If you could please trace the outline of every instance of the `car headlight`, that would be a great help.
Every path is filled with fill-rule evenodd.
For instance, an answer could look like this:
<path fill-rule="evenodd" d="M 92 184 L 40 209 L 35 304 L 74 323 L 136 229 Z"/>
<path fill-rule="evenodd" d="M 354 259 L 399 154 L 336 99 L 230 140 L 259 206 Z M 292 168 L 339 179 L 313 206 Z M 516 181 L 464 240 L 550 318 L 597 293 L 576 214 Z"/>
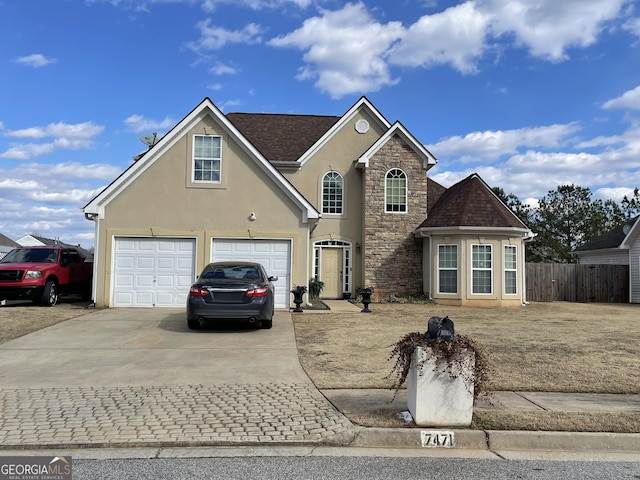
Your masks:
<path fill-rule="evenodd" d="M 25 278 L 42 278 L 43 276 L 42 272 L 40 271 L 28 270 L 25 275 Z"/>

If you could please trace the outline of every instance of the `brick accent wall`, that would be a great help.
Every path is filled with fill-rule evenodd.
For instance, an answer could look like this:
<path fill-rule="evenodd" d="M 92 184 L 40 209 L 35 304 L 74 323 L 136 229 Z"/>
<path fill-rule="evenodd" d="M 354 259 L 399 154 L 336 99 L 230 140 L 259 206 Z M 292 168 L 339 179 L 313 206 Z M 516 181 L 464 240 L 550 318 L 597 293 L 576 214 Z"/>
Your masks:
<path fill-rule="evenodd" d="M 423 279 L 422 272 L 422 240 L 414 238 L 413 231 L 426 219 L 427 199 L 427 183 L 426 172 L 422 167 L 422 161 L 415 153 L 397 134 L 384 145 L 370 161 L 364 173 L 364 271 L 365 287 L 374 287 L 374 298 L 385 298 L 392 294 L 403 296 L 422 292 Z M 391 168 L 401 168 L 407 176 L 407 213 L 385 213 L 385 175 Z"/>

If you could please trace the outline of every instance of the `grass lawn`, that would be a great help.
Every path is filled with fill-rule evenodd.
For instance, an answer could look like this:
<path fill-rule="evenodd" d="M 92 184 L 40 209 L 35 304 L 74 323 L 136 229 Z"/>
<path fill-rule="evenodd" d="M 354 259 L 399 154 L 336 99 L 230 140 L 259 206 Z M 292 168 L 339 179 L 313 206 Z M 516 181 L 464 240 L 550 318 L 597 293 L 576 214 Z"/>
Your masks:
<path fill-rule="evenodd" d="M 352 389 L 389 388 L 393 381 L 387 377 L 392 365 L 388 358 L 394 343 L 407 333 L 426 330 L 428 317 L 447 315 L 454 321 L 456 332 L 468 336 L 483 347 L 494 369 L 490 390 L 596 393 L 627 393 L 640 394 L 640 305 L 618 304 L 586 304 L 556 302 L 552 303 L 534 303 L 518 308 L 490 309 L 442 306 L 430 304 L 371 304 L 371 314 L 308 314 L 294 315 L 295 330 L 302 365 L 319 389 Z M 627 431 L 640 432 L 640 414 L 595 415 L 591 414 L 540 414 L 518 411 L 498 411 L 475 408 L 474 425 L 479 428 L 502 428 L 536 430 Z M 384 426 L 388 424 L 390 411 L 384 409 L 380 414 L 358 419 L 358 423 Z"/>

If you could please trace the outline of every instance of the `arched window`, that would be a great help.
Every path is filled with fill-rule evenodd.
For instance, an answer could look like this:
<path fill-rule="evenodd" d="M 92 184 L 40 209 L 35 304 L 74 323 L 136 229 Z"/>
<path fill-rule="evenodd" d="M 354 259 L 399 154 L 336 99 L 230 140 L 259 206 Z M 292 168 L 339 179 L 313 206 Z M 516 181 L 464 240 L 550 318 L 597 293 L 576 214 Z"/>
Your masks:
<path fill-rule="evenodd" d="M 401 170 L 396 168 L 387 172 L 385 180 L 385 212 L 407 212 L 407 181 L 406 174 Z"/>
<path fill-rule="evenodd" d="M 322 209 L 322 213 L 331 214 L 343 214 L 343 194 L 344 190 L 343 185 L 344 181 L 342 176 L 338 172 L 330 171 L 324 175 L 323 180 Z"/>

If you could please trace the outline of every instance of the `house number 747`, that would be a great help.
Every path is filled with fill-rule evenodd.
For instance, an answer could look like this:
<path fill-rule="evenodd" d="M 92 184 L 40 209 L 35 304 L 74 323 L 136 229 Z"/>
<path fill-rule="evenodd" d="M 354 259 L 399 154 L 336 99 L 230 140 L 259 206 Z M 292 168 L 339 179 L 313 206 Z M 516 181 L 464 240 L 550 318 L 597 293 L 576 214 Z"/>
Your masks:
<path fill-rule="evenodd" d="M 455 444 L 454 432 L 450 431 L 435 431 L 421 431 L 421 442 L 423 447 L 438 448 L 453 448 Z"/>

